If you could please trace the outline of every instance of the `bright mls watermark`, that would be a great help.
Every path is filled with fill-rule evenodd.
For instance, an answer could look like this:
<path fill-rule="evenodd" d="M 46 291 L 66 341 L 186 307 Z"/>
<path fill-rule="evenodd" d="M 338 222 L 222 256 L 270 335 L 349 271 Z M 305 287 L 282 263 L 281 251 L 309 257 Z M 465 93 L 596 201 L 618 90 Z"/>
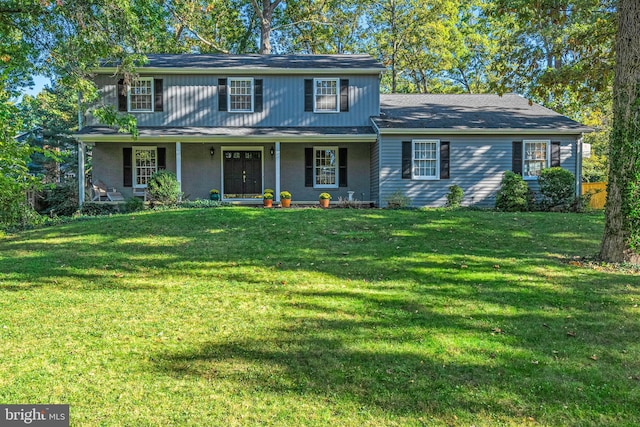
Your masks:
<path fill-rule="evenodd" d="M 25 426 L 48 427 L 69 427 L 69 405 L 40 405 L 18 404 L 0 405 L 0 427 Z"/>

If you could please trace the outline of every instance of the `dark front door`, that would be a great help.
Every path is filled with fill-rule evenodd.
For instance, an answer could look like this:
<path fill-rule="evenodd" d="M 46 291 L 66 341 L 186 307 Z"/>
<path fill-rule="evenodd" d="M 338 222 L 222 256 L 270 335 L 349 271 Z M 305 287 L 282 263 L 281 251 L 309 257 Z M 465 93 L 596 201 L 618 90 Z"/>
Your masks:
<path fill-rule="evenodd" d="M 249 151 L 231 150 L 223 152 L 224 162 L 224 198 L 229 199 L 238 198 L 236 199 L 262 198 L 262 153 L 259 151 Z"/>

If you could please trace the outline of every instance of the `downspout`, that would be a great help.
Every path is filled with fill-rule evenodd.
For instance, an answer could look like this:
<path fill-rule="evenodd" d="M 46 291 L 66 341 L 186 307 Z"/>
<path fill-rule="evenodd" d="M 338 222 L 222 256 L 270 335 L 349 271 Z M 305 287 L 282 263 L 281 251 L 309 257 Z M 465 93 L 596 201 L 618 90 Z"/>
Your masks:
<path fill-rule="evenodd" d="M 85 153 L 86 147 L 84 142 L 78 140 L 78 197 L 79 205 L 82 206 L 85 201 Z M 83 126 L 82 103 L 82 95 L 80 91 L 78 93 L 78 133 L 82 130 Z"/>

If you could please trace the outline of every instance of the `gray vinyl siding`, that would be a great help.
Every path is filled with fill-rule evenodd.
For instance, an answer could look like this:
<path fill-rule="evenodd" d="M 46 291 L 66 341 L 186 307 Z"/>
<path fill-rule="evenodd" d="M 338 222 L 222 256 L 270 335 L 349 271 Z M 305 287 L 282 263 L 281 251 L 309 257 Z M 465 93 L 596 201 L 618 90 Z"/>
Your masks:
<path fill-rule="evenodd" d="M 138 126 L 227 126 L 238 127 L 261 126 L 267 127 L 278 126 L 370 126 L 370 116 L 379 116 L 380 97 L 378 88 L 379 80 L 378 75 L 366 76 L 334 76 L 349 79 L 349 111 L 337 113 L 316 113 L 304 111 L 304 80 L 315 76 L 271 76 L 249 75 L 245 76 L 263 80 L 263 113 L 235 113 L 218 111 L 218 79 L 228 77 L 222 75 L 192 75 L 152 76 L 163 79 L 163 112 L 141 113 L 131 113 L 137 118 Z M 117 86 L 117 79 L 109 76 L 99 75 L 95 80 L 105 104 L 117 107 L 118 103 Z M 86 125 L 99 125 L 92 116 L 87 115 Z"/>
<path fill-rule="evenodd" d="M 576 174 L 576 137 L 570 136 L 556 137 L 552 135 L 534 138 L 520 135 L 504 136 L 449 136 L 412 137 L 408 136 L 384 136 L 381 141 L 380 206 L 386 206 L 385 200 L 396 191 L 400 191 L 412 199 L 413 206 L 419 207 L 423 206 L 434 207 L 444 206 L 449 186 L 456 184 L 464 190 L 463 206 L 493 207 L 504 171 L 512 169 L 512 142 L 527 139 L 542 139 L 561 142 L 561 166 Z M 402 141 L 410 141 L 414 139 L 437 139 L 450 142 L 450 179 L 436 180 L 418 180 L 402 179 Z M 538 190 L 537 181 L 527 181 L 534 192 Z"/>

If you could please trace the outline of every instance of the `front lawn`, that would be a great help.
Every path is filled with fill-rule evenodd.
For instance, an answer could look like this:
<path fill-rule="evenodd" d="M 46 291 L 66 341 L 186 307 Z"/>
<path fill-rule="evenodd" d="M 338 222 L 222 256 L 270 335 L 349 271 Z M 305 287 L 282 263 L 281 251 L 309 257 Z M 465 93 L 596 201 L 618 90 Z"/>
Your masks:
<path fill-rule="evenodd" d="M 312 425 L 335 426 L 392 425 L 640 425 L 640 278 L 628 272 L 581 267 L 576 257 L 596 254 L 603 227 L 603 216 L 543 213 L 519 214 L 472 211 L 423 211 L 220 208 L 141 213 L 89 220 L 0 237 L 0 403 L 70 403 L 72 425 L 183 426 Z"/>

